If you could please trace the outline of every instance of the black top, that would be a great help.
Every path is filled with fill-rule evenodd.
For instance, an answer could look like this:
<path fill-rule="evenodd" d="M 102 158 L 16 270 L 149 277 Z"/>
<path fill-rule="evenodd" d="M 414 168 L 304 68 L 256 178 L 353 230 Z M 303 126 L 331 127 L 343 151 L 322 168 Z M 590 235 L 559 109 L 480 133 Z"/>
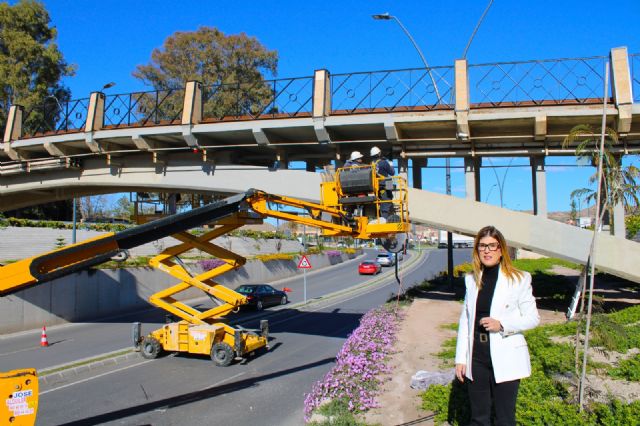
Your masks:
<path fill-rule="evenodd" d="M 490 316 L 491 305 L 499 272 L 500 268 L 500 264 L 499 263 L 493 266 L 484 268 L 482 276 L 482 286 L 477 296 L 476 309 L 475 326 L 476 332 L 487 332 L 483 327 L 479 325 L 479 319 Z"/>

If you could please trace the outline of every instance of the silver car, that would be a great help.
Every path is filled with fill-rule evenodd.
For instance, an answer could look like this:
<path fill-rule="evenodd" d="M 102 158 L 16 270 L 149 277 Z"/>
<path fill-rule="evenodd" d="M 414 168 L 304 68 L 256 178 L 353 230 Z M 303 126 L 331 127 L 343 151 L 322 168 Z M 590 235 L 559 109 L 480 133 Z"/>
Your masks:
<path fill-rule="evenodd" d="M 389 253 L 379 253 L 376 258 L 376 262 L 382 266 L 393 266 L 395 263 L 395 258 L 393 254 Z"/>

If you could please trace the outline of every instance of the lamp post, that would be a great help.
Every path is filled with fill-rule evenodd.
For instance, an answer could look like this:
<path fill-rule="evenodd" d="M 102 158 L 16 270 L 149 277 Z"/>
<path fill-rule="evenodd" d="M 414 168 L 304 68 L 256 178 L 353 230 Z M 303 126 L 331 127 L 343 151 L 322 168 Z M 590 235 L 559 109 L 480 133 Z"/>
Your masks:
<path fill-rule="evenodd" d="M 506 170 L 501 180 L 498 175 L 494 165 L 490 158 L 488 156 L 487 159 L 491 165 L 491 167 L 495 175 L 499 192 L 500 198 L 500 207 L 503 208 L 504 206 L 503 198 L 504 192 L 504 186 L 506 181 L 506 177 L 513 160 L 513 156 L 510 160 L 509 163 L 506 167 Z"/>
<path fill-rule="evenodd" d="M 397 17 L 386 12 L 382 14 L 375 14 L 371 16 L 375 20 L 394 20 L 401 28 L 410 40 L 420 57 L 426 68 L 433 85 L 437 98 L 437 104 L 440 100 L 440 96 L 438 88 L 429 66 L 424 55 L 417 44 L 414 39 L 406 28 Z"/>

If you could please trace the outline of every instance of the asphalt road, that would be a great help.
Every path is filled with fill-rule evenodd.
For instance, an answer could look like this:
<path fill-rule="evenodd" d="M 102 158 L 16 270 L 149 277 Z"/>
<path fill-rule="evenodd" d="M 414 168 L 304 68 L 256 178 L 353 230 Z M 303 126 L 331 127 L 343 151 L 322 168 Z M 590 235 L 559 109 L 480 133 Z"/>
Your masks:
<path fill-rule="evenodd" d="M 137 356 L 117 357 L 123 359 L 117 364 L 79 371 L 41 385 L 38 425 L 86 424 L 133 425 L 188 425 L 195 424 L 246 425 L 302 425 L 304 393 L 333 366 L 335 356 L 364 313 L 386 301 L 399 290 L 391 268 L 385 268 L 384 273 L 372 278 L 357 275 L 357 265 L 361 259 L 307 274 L 307 305 L 297 305 L 303 299 L 302 278 L 276 283 L 276 287 L 291 287 L 290 304 L 268 313 L 272 338 L 271 350 L 240 364 L 224 368 L 215 367 L 208 358 L 183 355 L 169 356 L 150 361 Z M 143 332 L 148 332 L 159 326 L 164 319 L 161 311 L 151 310 L 104 322 L 58 327 L 49 331 L 51 347 L 44 349 L 39 347 L 33 332 L 1 339 L 0 371 L 28 367 L 42 369 L 113 351 L 130 346 L 130 324 L 133 320 L 144 322 Z M 432 277 L 446 267 L 446 250 L 433 250 L 419 258 L 405 258 L 400 269 L 404 288 Z M 234 319 L 246 326 L 254 328 L 266 313 L 242 312 Z M 469 259 L 470 250 L 454 250 L 455 264 Z M 321 298 L 325 294 L 350 288 L 336 296 Z M 375 252 L 367 252 L 366 257 L 373 257 Z"/>

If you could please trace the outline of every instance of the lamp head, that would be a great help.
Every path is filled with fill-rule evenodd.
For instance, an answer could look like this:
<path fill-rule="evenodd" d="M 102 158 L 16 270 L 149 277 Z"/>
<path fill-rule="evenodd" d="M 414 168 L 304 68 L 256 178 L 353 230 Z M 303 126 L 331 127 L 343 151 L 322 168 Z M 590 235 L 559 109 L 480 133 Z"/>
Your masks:
<path fill-rule="evenodd" d="M 386 12 L 382 14 L 376 14 L 372 15 L 372 18 L 375 20 L 390 20 L 394 17 L 387 12 Z"/>
<path fill-rule="evenodd" d="M 108 89 L 116 85 L 116 83 L 114 82 L 110 82 L 106 84 L 105 84 L 102 89 L 103 90 Z"/>

